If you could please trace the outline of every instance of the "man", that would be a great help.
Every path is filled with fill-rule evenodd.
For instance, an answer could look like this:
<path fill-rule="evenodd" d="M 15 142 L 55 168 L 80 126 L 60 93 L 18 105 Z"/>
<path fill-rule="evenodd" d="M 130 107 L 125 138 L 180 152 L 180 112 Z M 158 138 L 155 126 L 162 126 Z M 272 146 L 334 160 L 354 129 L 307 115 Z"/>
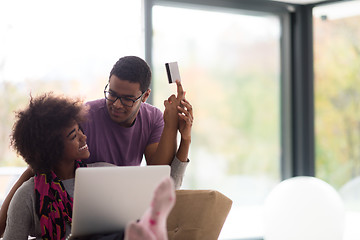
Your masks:
<path fill-rule="evenodd" d="M 175 181 L 176 188 L 180 187 L 188 161 L 188 153 L 191 141 L 191 129 L 193 121 L 193 113 L 191 104 L 185 98 L 185 94 L 179 81 L 177 81 L 177 96 L 173 95 L 164 101 L 165 109 L 163 116 L 160 110 L 145 102 L 150 94 L 151 70 L 145 61 L 135 56 L 128 56 L 118 59 L 110 73 L 109 81 L 104 90 L 105 98 L 92 101 L 87 103 L 90 109 L 87 122 L 82 127 L 87 138 L 87 142 L 91 154 L 87 162 L 106 162 L 121 166 L 140 165 L 144 154 L 148 165 L 171 165 L 171 175 Z M 6 225 L 7 210 L 12 197 L 21 184 L 33 176 L 32 170 L 28 168 L 14 185 L 4 201 L 0 211 L 0 237 L 3 233 Z M 180 145 L 177 151 L 177 129 L 181 135 Z"/>
<path fill-rule="evenodd" d="M 145 61 L 138 57 L 132 56 L 126 56 L 118 60 L 113 67 L 111 71 L 108 83 L 105 87 L 104 92 L 105 98 L 89 102 L 90 109 L 89 114 L 89 119 L 83 127 L 85 133 L 88 137 L 88 143 L 91 155 L 87 162 L 97 162 L 102 161 L 112 163 L 121 166 L 136 165 L 140 165 L 144 154 L 148 165 L 171 164 L 175 154 L 177 142 L 176 138 L 178 128 L 181 134 L 180 152 L 189 148 L 191 140 L 191 128 L 193 119 L 192 114 L 192 106 L 184 99 L 184 92 L 179 81 L 177 83 L 178 94 L 176 98 L 173 94 L 165 101 L 166 109 L 165 107 L 164 117 L 160 110 L 145 102 L 150 94 L 151 70 Z M 185 157 L 180 155 L 180 161 L 187 162 L 187 153 Z M 185 107 L 180 108 L 180 105 Z"/>

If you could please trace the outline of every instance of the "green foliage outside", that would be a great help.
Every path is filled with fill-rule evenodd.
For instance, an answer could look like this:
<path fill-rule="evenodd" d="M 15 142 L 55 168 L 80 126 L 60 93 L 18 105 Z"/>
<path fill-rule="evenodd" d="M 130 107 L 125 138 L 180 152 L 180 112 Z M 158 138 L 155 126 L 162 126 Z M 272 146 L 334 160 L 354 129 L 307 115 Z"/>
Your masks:
<path fill-rule="evenodd" d="M 355 177 L 360 175 L 360 30 L 359 25 L 360 17 L 353 17 L 349 18 L 334 20 L 322 20 L 314 19 L 314 48 L 315 90 L 315 109 L 316 153 L 316 176 L 324 180 L 337 188 L 341 187 L 348 181 Z"/>
<path fill-rule="evenodd" d="M 30 98 L 30 95 L 35 96 L 38 94 L 45 92 L 50 91 L 61 93 L 61 89 L 63 89 L 66 84 L 60 81 L 45 81 L 38 80 L 34 81 L 25 81 L 21 83 L 17 82 L 14 83 L 9 81 L 0 81 L 0 90 L 1 94 L 0 109 L 0 117 L 1 121 L 0 130 L 0 150 L 2 154 L 0 161 L 0 167 L 9 166 L 26 166 L 26 164 L 21 157 L 17 155 L 11 145 L 10 137 L 12 129 L 16 114 L 16 112 L 26 107 Z"/>
<path fill-rule="evenodd" d="M 56 80 L 46 79 L 26 80 L 22 82 L 13 82 L 0 79 L 0 122 L 1 120 L 0 129 L 0 149 L 1 153 L 0 160 L 0 167 L 11 166 L 18 166 L 22 167 L 27 165 L 26 164 L 21 157 L 17 155 L 13 148 L 11 147 L 10 138 L 13 124 L 15 119 L 16 111 L 25 108 L 29 101 L 30 95 L 35 97 L 46 92 L 51 92 L 62 95 L 63 94 L 77 98 L 81 98 L 85 100 L 81 93 L 84 88 L 86 91 L 85 84 L 78 80 Z M 106 80 L 104 79 L 98 79 L 92 86 L 92 88 L 89 88 L 87 97 L 94 98 L 102 96 L 102 89 Z"/>
<path fill-rule="evenodd" d="M 186 96 L 191 102 L 194 107 L 195 120 L 194 125 L 191 151 L 193 156 L 198 152 L 205 151 L 208 155 L 217 156 L 214 161 L 225 161 L 227 176 L 266 176 L 273 179 L 279 179 L 280 145 L 280 83 L 279 70 L 276 66 L 277 62 L 275 61 L 266 67 L 262 67 L 259 61 L 253 61 L 242 66 L 239 62 L 236 68 L 224 70 L 218 65 L 211 66 L 191 65 L 180 65 L 183 84 L 187 91 Z M 163 66 L 159 65 L 155 70 L 154 92 L 155 104 L 160 107 L 167 95 L 167 89 L 172 88 L 173 93 L 176 89 L 168 86 Z M 260 48 L 266 42 L 260 42 L 251 47 L 255 49 Z M 276 39 L 273 43 L 276 50 Z M 212 160 L 207 159 L 209 166 Z M 269 62 L 274 59 L 269 57 Z"/>
<path fill-rule="evenodd" d="M 153 22 L 154 26 L 153 53 L 154 60 L 153 65 L 154 74 L 153 91 L 154 104 L 161 108 L 163 104 L 163 100 L 176 91 L 175 86 L 167 84 L 167 78 L 164 66 L 164 59 L 173 58 L 179 62 L 180 74 L 186 92 L 186 96 L 193 106 L 195 119 L 192 134 L 192 140 L 190 154 L 191 165 L 187 170 L 187 185 L 192 188 L 209 188 L 222 189 L 227 188 L 237 203 L 244 202 L 253 204 L 257 201 L 261 202 L 270 185 L 280 180 L 280 135 L 281 131 L 280 120 L 280 34 L 277 29 L 280 25 L 277 18 L 271 17 L 259 17 L 231 14 L 206 12 L 181 10 L 185 16 L 196 21 L 183 21 L 177 22 L 176 12 L 167 21 L 171 22 L 171 29 L 176 29 L 175 33 L 163 26 L 164 19 L 155 18 Z M 249 193 L 246 187 L 240 186 L 249 180 L 251 186 L 258 184 L 258 189 Z M 158 8 L 156 13 L 162 11 L 171 12 L 171 9 L 164 9 Z M 177 39 L 176 44 L 171 44 L 173 37 Z M 244 195 L 250 196 L 251 200 L 246 201 Z M 196 30 L 202 28 L 201 34 Z M 214 26 L 205 28 L 201 26 Z"/>

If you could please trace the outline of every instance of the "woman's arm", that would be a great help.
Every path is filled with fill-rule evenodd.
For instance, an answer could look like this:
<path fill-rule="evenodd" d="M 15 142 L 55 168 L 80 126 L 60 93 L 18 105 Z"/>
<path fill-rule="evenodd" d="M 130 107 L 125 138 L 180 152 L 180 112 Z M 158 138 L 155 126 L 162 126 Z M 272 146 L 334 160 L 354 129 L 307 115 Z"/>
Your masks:
<path fill-rule="evenodd" d="M 178 128 L 181 135 L 180 145 L 175 157 L 172 162 L 171 167 L 171 175 L 174 180 L 175 188 L 178 189 L 181 187 L 185 172 L 187 166 L 189 161 L 188 159 L 188 155 L 191 142 L 191 132 L 193 121 L 193 110 L 191 104 L 184 98 L 181 102 L 181 106 L 178 107 L 179 114 L 179 124 Z"/>
<path fill-rule="evenodd" d="M 35 212 L 35 207 L 34 203 L 35 197 L 34 185 L 34 181 L 31 179 L 22 184 L 16 191 L 13 195 L 8 207 L 5 232 L 4 231 L 3 240 L 11 240 L 15 239 L 22 240 L 27 240 L 29 235 L 33 233 L 35 237 L 41 236 L 41 232 L 40 225 L 34 222 L 35 219 L 38 219 Z"/>
<path fill-rule="evenodd" d="M 194 118 L 193 115 L 193 110 L 192 106 L 189 101 L 188 101 L 184 98 L 185 99 L 181 100 L 181 105 L 177 107 L 179 112 L 178 114 L 179 116 L 179 131 L 181 135 L 181 138 L 179 148 L 176 154 L 176 156 L 180 161 L 184 162 L 188 161 L 188 155 L 191 142 L 191 132 Z"/>
<path fill-rule="evenodd" d="M 148 146 L 145 151 L 145 155 L 146 161 L 148 165 L 170 165 L 173 158 L 176 153 L 177 145 L 178 116 L 178 111 L 177 106 L 179 106 L 181 100 L 184 96 L 184 92 L 181 83 L 177 80 L 177 97 L 173 94 L 166 100 L 164 102 L 165 109 L 163 114 L 164 124 L 163 132 L 162 132 L 159 143 L 155 143 Z"/>
<path fill-rule="evenodd" d="M 22 184 L 33 176 L 34 176 L 34 174 L 31 168 L 29 166 L 24 172 L 13 186 L 8 194 L 5 199 L 1 207 L 0 212 L 0 236 L 2 236 L 5 230 L 6 226 L 7 214 L 10 202 L 14 195 L 16 191 Z"/>

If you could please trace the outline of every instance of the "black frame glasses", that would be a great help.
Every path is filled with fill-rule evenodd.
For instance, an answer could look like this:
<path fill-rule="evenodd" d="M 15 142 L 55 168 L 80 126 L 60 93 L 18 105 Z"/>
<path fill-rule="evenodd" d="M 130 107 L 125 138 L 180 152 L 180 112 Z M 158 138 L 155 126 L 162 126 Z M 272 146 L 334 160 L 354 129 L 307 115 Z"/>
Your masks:
<path fill-rule="evenodd" d="M 104 93 L 105 99 L 110 101 L 110 102 L 114 103 L 119 99 L 122 105 L 126 106 L 127 107 L 133 107 L 136 101 L 137 102 L 143 96 L 145 92 L 141 92 L 143 93 L 138 97 L 136 99 L 132 99 L 127 97 L 121 96 L 119 96 L 114 93 L 110 91 L 107 91 L 108 85 L 107 83 L 104 89 Z"/>

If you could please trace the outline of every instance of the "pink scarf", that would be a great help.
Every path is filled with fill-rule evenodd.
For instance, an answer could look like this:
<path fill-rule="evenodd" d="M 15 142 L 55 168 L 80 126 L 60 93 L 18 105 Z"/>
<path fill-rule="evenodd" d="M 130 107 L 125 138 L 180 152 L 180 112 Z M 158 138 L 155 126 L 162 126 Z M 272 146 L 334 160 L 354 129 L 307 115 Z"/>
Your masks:
<path fill-rule="evenodd" d="M 40 220 L 42 239 L 55 240 L 61 240 L 65 239 L 66 235 L 66 223 L 69 223 L 71 226 L 72 218 L 72 214 L 73 200 L 70 196 L 65 189 L 63 184 L 61 180 L 57 177 L 53 171 L 51 171 L 50 174 L 36 174 L 34 179 L 35 187 L 36 200 L 35 207 Z M 86 167 L 86 164 L 81 161 L 82 160 L 77 160 L 75 164 L 75 168 L 82 167 Z"/>

